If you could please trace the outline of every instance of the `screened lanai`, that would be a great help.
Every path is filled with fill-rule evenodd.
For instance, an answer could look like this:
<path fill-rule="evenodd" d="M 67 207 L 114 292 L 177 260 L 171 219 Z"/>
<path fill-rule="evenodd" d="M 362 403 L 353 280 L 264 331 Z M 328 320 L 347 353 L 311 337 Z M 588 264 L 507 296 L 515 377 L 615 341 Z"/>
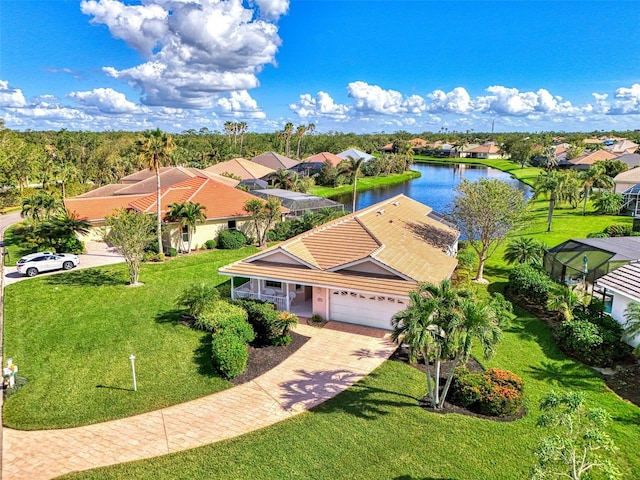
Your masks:
<path fill-rule="evenodd" d="M 545 253 L 543 265 L 548 274 L 554 279 L 565 284 L 575 284 L 585 280 L 589 283 L 593 283 L 597 279 L 615 269 L 632 261 L 640 259 L 640 237 L 612 237 L 608 238 L 598 238 L 572 239 L 549 249 Z"/>
<path fill-rule="evenodd" d="M 623 203 L 621 208 L 621 212 L 625 213 L 630 214 L 634 217 L 640 217 L 640 184 L 637 184 L 625 190 L 622 194 L 623 198 Z"/>
<path fill-rule="evenodd" d="M 326 198 L 314 196 L 302 193 L 281 189 L 264 189 L 260 190 L 254 190 L 249 193 L 265 199 L 271 196 L 280 199 L 282 206 L 288 208 L 290 217 L 300 216 L 307 212 L 319 211 L 328 208 L 338 210 L 344 210 L 344 205 Z"/>

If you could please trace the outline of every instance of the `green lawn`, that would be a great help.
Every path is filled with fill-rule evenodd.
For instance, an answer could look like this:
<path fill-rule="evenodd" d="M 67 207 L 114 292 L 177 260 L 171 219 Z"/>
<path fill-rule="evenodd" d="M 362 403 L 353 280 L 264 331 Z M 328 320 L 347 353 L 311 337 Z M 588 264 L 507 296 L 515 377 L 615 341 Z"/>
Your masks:
<path fill-rule="evenodd" d="M 358 191 L 363 191 L 386 185 L 392 185 L 404 182 L 413 178 L 420 177 L 420 173 L 415 171 L 408 171 L 401 174 L 392 174 L 384 176 L 372 177 L 366 177 L 358 178 L 357 187 Z M 353 185 L 344 185 L 336 188 L 317 186 L 313 186 L 308 193 L 316 196 L 329 197 L 345 193 L 350 193 L 353 189 Z"/>
<path fill-rule="evenodd" d="M 38 429 L 68 427 L 98 422 L 153 410 L 189 400 L 231 387 L 230 383 L 218 377 L 211 369 L 209 335 L 176 323 L 175 297 L 189 284 L 202 280 L 218 284 L 229 280 L 217 274 L 217 268 L 255 252 L 254 247 L 235 251 L 212 251 L 176 258 L 161 264 L 143 265 L 140 278 L 145 285 L 133 288 L 126 285 L 128 278 L 125 264 L 90 269 L 78 270 L 28 280 L 8 286 L 5 293 L 4 353 L 6 357 L 13 357 L 20 368 L 20 375 L 28 378 L 28 384 L 5 400 L 3 418 L 5 425 L 21 429 Z M 129 357 L 135 355 L 139 391 L 133 392 Z"/>

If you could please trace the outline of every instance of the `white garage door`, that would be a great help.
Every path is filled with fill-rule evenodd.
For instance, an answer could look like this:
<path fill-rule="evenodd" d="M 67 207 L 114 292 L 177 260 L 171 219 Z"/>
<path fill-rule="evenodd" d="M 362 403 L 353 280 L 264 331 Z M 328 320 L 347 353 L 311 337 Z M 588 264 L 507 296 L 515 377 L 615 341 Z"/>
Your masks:
<path fill-rule="evenodd" d="M 330 319 L 333 320 L 390 330 L 392 316 L 399 311 L 404 310 L 408 305 L 405 301 L 385 296 L 358 294 L 354 292 L 335 290 L 331 290 L 330 297 Z"/>

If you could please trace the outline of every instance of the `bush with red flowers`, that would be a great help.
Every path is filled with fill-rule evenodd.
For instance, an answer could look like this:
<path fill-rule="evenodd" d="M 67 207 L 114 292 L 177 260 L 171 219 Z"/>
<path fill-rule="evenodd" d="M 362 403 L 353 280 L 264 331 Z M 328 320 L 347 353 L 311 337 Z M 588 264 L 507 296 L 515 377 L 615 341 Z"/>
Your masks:
<path fill-rule="evenodd" d="M 453 392 L 452 401 L 470 410 L 484 415 L 501 417 L 514 415 L 518 413 L 522 407 L 523 401 L 523 382 L 520 377 L 509 371 L 494 368 L 478 373 L 471 373 L 465 368 L 458 368 L 455 373 L 452 388 Z"/>

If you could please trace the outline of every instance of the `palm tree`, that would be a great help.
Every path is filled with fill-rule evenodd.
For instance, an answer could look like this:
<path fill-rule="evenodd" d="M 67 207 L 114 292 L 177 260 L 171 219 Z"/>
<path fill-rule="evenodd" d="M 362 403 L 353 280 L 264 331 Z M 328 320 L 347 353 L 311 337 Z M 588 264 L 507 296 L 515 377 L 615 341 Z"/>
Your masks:
<path fill-rule="evenodd" d="M 300 150 L 301 142 L 303 137 L 307 131 L 308 127 L 304 125 L 299 125 L 301 126 L 298 126 L 295 133 L 297 138 L 297 156 L 296 158 L 300 159 Z"/>
<path fill-rule="evenodd" d="M 581 181 L 578 174 L 575 170 L 569 170 L 560 172 L 561 178 L 560 188 L 558 192 L 558 200 L 568 203 L 573 209 L 577 208 L 580 200 L 581 186 Z"/>
<path fill-rule="evenodd" d="M 356 212 L 357 188 L 357 180 L 360 169 L 364 161 L 364 158 L 360 158 L 354 159 L 352 157 L 348 157 L 348 158 L 340 162 L 338 166 L 340 173 L 345 174 L 350 178 L 350 182 L 353 184 L 352 207 L 352 212 Z"/>
<path fill-rule="evenodd" d="M 86 220 L 80 218 L 76 212 L 70 212 L 65 209 L 65 210 L 51 219 L 51 224 L 56 235 L 60 238 L 67 237 L 65 238 L 74 237 L 78 235 L 87 235 L 90 230 L 90 223 Z"/>
<path fill-rule="evenodd" d="M 47 192 L 40 192 L 22 200 L 21 216 L 33 219 L 36 223 L 42 220 L 47 220 L 55 213 L 60 210 L 61 206 L 60 202 Z"/>
<path fill-rule="evenodd" d="M 558 159 L 556 155 L 556 146 L 549 146 L 544 149 L 542 153 L 543 163 L 543 168 L 548 172 L 554 170 L 558 165 Z"/>
<path fill-rule="evenodd" d="M 243 144 L 244 138 L 244 134 L 248 131 L 248 127 L 247 123 L 243 121 L 238 123 L 237 126 L 238 133 L 240 137 L 240 146 L 239 155 L 241 158 L 242 154 Z"/>
<path fill-rule="evenodd" d="M 562 182 L 562 177 L 560 173 L 556 171 L 546 171 L 539 174 L 534 187 L 534 198 L 542 194 L 549 196 L 549 206 L 547 220 L 548 227 L 546 232 L 551 232 L 553 214 Z"/>
<path fill-rule="evenodd" d="M 569 287 L 563 285 L 557 284 L 552 289 L 547 304 L 547 309 L 561 313 L 565 320 L 570 322 L 574 317 L 574 311 L 579 307 L 584 307 L 589 304 L 590 297 L 583 290 L 579 290 L 576 285 Z"/>
<path fill-rule="evenodd" d="M 163 252 L 161 225 L 161 193 L 160 168 L 167 163 L 170 158 L 170 153 L 174 150 L 176 146 L 171 136 L 163 132 L 158 128 L 155 130 L 149 130 L 145 132 L 143 138 L 139 139 L 137 143 L 138 149 L 138 154 L 141 160 L 147 165 L 150 170 L 155 171 L 156 179 L 156 198 L 157 230 L 158 254 Z"/>
<path fill-rule="evenodd" d="M 294 190 L 298 179 L 297 173 L 289 170 L 282 169 L 278 169 L 270 175 L 270 179 L 274 188 L 279 188 L 287 190 Z"/>
<path fill-rule="evenodd" d="M 630 302 L 624 311 L 624 315 L 626 322 L 624 326 L 624 331 L 625 335 L 631 339 L 633 339 L 640 334 L 640 302 Z M 636 355 L 640 355 L 640 344 L 633 350 Z"/>
<path fill-rule="evenodd" d="M 285 141 L 285 155 L 288 156 L 290 155 L 290 140 L 293 133 L 294 126 L 293 123 L 289 122 L 285 125 L 283 132 L 284 137 Z"/>
<path fill-rule="evenodd" d="M 583 194 L 583 209 L 582 216 L 586 215 L 586 208 L 592 188 L 612 188 L 614 184 L 613 179 L 607 175 L 605 165 L 601 163 L 597 162 L 581 175 Z"/>
<path fill-rule="evenodd" d="M 164 219 L 170 222 L 177 222 L 182 229 L 186 228 L 188 237 L 187 248 L 187 253 L 190 252 L 193 235 L 195 232 L 198 222 L 203 223 L 206 221 L 206 215 L 205 213 L 206 207 L 198 203 L 190 202 L 183 203 L 173 203 L 169 205 L 169 210 Z"/>
<path fill-rule="evenodd" d="M 621 194 L 616 193 L 609 191 L 604 191 L 599 194 L 594 202 L 594 205 L 598 213 L 612 215 L 617 214 L 622 207 L 623 203 L 623 198 Z"/>
<path fill-rule="evenodd" d="M 546 247 L 543 243 L 531 237 L 518 237 L 511 241 L 507 244 L 503 258 L 508 264 L 541 264 Z"/>

